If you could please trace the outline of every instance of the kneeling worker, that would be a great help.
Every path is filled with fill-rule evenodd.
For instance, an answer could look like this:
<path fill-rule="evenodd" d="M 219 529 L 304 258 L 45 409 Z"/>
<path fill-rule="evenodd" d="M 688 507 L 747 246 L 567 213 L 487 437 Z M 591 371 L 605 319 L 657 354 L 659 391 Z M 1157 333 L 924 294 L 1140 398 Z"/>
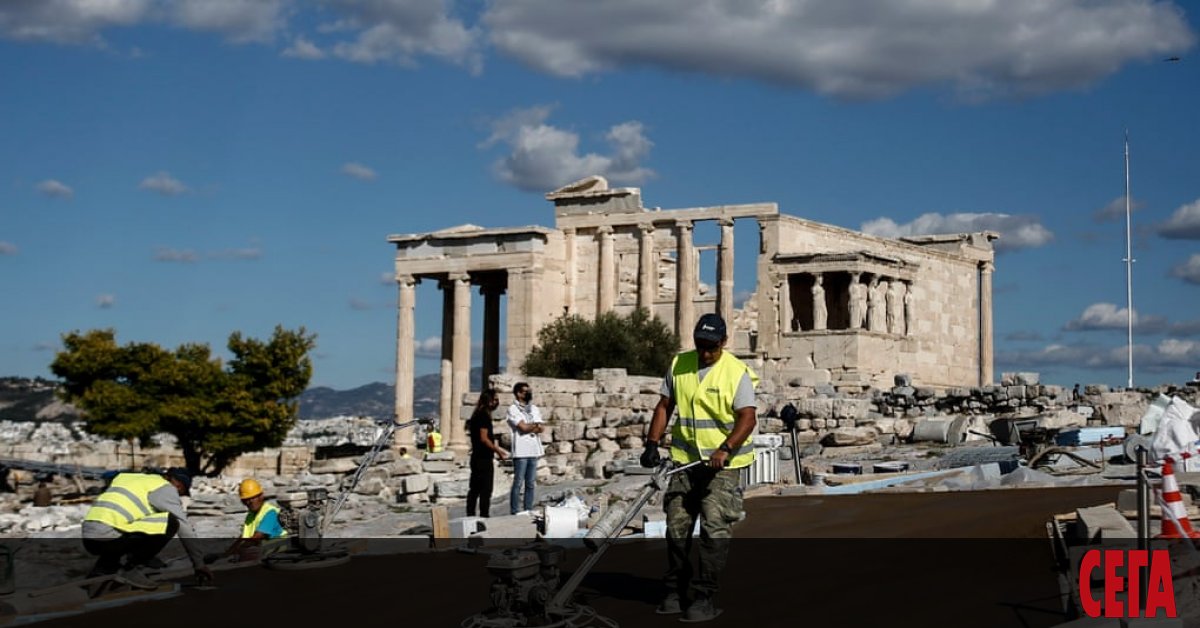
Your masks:
<path fill-rule="evenodd" d="M 280 547 L 279 539 L 285 539 L 287 533 L 279 519 L 280 508 L 273 502 L 267 502 L 262 487 L 255 479 L 248 478 L 239 483 L 239 498 L 247 508 L 247 512 L 240 536 L 223 554 L 206 557 L 206 563 L 224 556 L 235 556 L 237 560 L 254 560 Z"/>
<path fill-rule="evenodd" d="M 125 472 L 116 475 L 109 486 L 95 501 L 86 514 L 82 526 L 83 543 L 86 550 L 99 558 L 90 576 L 115 574 L 115 580 L 136 588 L 157 589 L 158 583 L 148 577 L 142 569 L 157 560 L 156 556 L 177 533 L 192 563 L 198 579 L 211 582 L 212 574 L 203 562 L 195 531 L 187 519 L 180 496 L 190 494 L 191 476 L 184 468 L 171 468 L 162 474 Z"/>

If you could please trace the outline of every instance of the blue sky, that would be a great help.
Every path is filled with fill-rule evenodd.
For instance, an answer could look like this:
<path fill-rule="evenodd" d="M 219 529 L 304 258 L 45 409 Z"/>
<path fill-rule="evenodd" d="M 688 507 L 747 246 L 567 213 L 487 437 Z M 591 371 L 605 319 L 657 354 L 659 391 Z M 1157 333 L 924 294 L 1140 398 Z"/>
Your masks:
<path fill-rule="evenodd" d="M 113 327 L 120 341 L 207 342 L 220 352 L 230 331 L 265 337 L 277 323 L 318 333 L 313 384 L 347 388 L 393 377 L 395 317 L 389 234 L 426 232 L 464 223 L 493 227 L 553 223 L 543 192 L 591 173 L 641 188 L 647 206 L 673 207 L 775 201 L 785 213 L 884 235 L 992 229 L 1002 232 L 995 279 L 997 371 L 1034 370 L 1055 384 L 1126 382 L 1123 135 L 1130 132 L 1134 236 L 1135 381 L 1140 385 L 1185 381 L 1200 369 L 1200 65 L 1194 4 L 1127 0 L 963 2 L 916 0 L 656 0 L 498 0 L 466 2 L 447 0 L 5 0 L 0 7 L 0 267 L 6 303 L 0 311 L 0 375 L 44 376 L 66 330 Z M 436 371 L 441 302 L 435 285 L 418 286 L 419 373 Z M 738 229 L 735 290 L 752 291 L 756 229 Z M 697 230 L 698 243 L 715 243 L 716 230 Z"/>

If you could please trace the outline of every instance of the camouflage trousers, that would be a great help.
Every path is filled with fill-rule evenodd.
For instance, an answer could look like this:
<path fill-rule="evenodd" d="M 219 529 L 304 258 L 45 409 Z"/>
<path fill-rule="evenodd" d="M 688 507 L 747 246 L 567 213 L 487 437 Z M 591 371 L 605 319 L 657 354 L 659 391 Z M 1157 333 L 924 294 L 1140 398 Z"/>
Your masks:
<path fill-rule="evenodd" d="M 732 524 L 741 519 L 743 500 L 740 484 L 741 469 L 725 469 L 715 472 L 706 467 L 698 467 L 673 475 L 664 498 L 667 528 L 668 569 L 664 581 L 669 591 L 677 592 L 687 600 L 715 596 L 719 577 L 726 564 L 732 533 Z M 698 546 L 698 569 L 694 569 L 691 557 L 693 544 Z M 700 521 L 700 539 L 694 539 L 692 533 L 698 516 Z"/>

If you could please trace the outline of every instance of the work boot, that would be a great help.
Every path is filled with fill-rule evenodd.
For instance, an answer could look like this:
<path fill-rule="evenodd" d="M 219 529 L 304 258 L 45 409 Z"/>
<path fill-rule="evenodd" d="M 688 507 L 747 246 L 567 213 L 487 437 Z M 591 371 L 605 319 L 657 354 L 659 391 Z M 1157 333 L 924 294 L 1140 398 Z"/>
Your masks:
<path fill-rule="evenodd" d="M 113 578 L 117 581 L 137 589 L 152 590 L 158 588 L 158 583 L 149 577 L 138 567 L 120 570 Z"/>
<path fill-rule="evenodd" d="M 711 598 L 698 598 L 688 607 L 684 615 L 679 621 L 687 623 L 696 623 L 709 621 L 716 618 L 723 611 L 720 609 L 716 609 L 713 604 Z"/>
<path fill-rule="evenodd" d="M 655 612 L 662 615 L 671 615 L 683 612 L 680 594 L 676 592 L 672 592 L 667 594 L 658 606 Z"/>

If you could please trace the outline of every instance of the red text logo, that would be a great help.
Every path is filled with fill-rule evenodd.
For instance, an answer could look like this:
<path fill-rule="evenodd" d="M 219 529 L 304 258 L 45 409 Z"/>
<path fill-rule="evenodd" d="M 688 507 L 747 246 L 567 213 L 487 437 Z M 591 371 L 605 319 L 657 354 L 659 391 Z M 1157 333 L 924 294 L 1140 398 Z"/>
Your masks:
<path fill-rule="evenodd" d="M 1087 551 L 1080 564 L 1079 580 L 1081 603 L 1085 614 L 1091 618 L 1158 617 L 1160 611 L 1165 611 L 1165 616 L 1171 618 L 1177 617 L 1169 553 L 1165 550 L 1097 550 Z M 1103 577 L 1102 597 L 1097 597 L 1092 585 L 1095 570 L 1100 570 Z M 1149 576 L 1149 587 L 1144 593 L 1145 600 L 1140 599 L 1139 581 L 1144 570 Z"/>

